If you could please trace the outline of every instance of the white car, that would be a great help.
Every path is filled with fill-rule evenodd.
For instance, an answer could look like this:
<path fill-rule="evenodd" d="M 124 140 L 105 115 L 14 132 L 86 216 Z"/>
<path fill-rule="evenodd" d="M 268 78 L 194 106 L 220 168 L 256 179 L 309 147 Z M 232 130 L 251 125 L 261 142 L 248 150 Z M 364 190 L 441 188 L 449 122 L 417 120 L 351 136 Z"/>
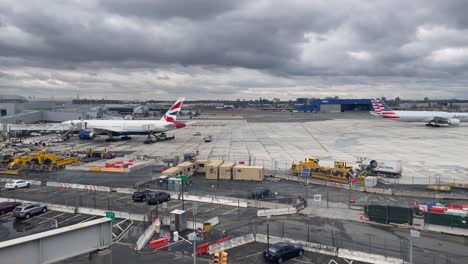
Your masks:
<path fill-rule="evenodd" d="M 30 136 L 41 136 L 41 134 L 37 132 L 34 132 L 30 133 Z"/>
<path fill-rule="evenodd" d="M 6 183 L 5 188 L 11 190 L 19 188 L 23 188 L 27 187 L 27 188 L 31 186 L 31 183 L 29 181 L 21 180 L 13 180 L 13 181 Z"/>

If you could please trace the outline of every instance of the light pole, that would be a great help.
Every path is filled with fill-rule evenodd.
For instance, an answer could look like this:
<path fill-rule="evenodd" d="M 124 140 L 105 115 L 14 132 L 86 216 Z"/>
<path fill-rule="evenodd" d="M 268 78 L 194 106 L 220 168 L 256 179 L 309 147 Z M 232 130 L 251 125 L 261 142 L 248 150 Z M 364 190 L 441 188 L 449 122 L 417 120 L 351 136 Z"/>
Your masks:
<path fill-rule="evenodd" d="M 267 221 L 267 249 L 269 249 L 269 218 L 271 218 L 271 215 L 267 215 L 266 217 Z"/>

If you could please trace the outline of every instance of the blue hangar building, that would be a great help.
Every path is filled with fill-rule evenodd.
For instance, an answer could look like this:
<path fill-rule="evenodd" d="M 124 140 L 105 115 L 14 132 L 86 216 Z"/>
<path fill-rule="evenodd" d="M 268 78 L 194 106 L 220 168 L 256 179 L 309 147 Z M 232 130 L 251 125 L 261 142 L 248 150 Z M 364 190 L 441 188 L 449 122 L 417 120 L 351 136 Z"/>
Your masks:
<path fill-rule="evenodd" d="M 296 105 L 296 110 L 303 112 L 335 112 L 358 111 L 371 111 L 372 107 L 370 99 L 309 99 L 305 103 Z"/>

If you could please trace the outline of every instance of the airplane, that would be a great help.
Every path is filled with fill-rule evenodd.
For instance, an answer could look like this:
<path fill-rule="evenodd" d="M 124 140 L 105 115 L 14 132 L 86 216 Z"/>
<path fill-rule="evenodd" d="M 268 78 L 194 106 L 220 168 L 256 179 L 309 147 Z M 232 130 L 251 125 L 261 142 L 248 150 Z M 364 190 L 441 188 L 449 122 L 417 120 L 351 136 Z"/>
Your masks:
<path fill-rule="evenodd" d="M 468 113 L 445 112 L 441 111 L 394 111 L 379 98 L 375 99 L 376 100 L 371 100 L 374 111 L 371 114 L 382 117 L 386 119 L 392 119 L 404 122 L 425 122 L 426 126 L 435 127 L 440 127 L 441 125 L 452 126 L 458 126 L 462 122 L 468 122 Z"/>
<path fill-rule="evenodd" d="M 185 98 L 179 98 L 164 115 L 160 120 L 130 120 L 126 119 L 120 120 L 71 120 L 63 122 L 61 124 L 69 125 L 73 127 L 81 127 L 82 131 L 79 131 L 79 138 L 83 140 L 91 140 L 97 135 L 108 135 L 111 141 L 113 136 L 122 136 L 122 139 L 126 140 L 130 139 L 129 135 L 148 135 L 149 138 L 152 135 L 165 132 L 176 129 L 184 128 L 189 123 L 178 122 L 176 121 L 177 117 L 181 110 Z"/>

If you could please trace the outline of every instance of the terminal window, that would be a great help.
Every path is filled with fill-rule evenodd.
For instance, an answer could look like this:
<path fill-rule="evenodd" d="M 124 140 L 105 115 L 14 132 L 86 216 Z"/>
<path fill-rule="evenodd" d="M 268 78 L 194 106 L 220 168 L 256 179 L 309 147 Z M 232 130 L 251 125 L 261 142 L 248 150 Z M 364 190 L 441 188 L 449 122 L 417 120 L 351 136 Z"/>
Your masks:
<path fill-rule="evenodd" d="M 7 113 L 6 109 L 0 109 L 0 116 L 6 116 L 7 114 Z"/>

